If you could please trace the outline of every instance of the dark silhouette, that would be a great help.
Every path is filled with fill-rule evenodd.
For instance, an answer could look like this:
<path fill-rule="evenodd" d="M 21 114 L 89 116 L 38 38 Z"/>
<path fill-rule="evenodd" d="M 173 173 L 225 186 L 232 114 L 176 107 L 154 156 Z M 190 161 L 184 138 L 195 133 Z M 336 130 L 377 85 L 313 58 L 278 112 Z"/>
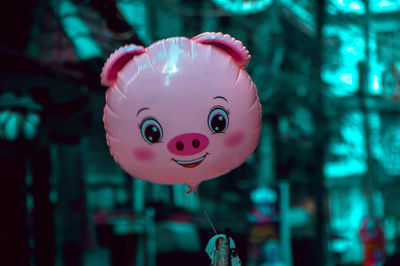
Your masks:
<path fill-rule="evenodd" d="M 400 265 L 400 234 L 398 237 L 397 235 L 395 246 L 395 253 L 389 256 L 383 265 L 384 266 L 396 266 Z"/>

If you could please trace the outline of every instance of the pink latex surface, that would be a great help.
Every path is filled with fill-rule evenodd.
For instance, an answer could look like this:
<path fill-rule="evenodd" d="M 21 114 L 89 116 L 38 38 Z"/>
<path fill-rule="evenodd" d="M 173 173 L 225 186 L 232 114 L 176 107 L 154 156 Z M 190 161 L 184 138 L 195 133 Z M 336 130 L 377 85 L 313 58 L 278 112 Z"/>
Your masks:
<path fill-rule="evenodd" d="M 106 131 L 107 143 L 116 162 L 127 172 L 134 177 L 156 183 L 173 184 L 185 184 L 195 188 L 201 181 L 222 175 L 241 165 L 251 154 L 257 146 L 261 127 L 261 109 L 256 88 L 249 75 L 243 68 L 251 57 L 241 43 L 226 35 L 214 33 L 204 33 L 192 39 L 179 37 L 158 41 L 134 56 L 124 64 L 118 63 L 118 58 L 126 59 L 124 50 L 114 53 L 106 63 L 114 67 L 103 69 L 102 77 L 110 77 L 107 72 L 118 72 L 115 82 L 103 82 L 104 86 L 111 84 L 107 92 L 103 118 Z M 226 110 L 229 121 L 223 133 L 212 132 L 209 127 L 209 115 L 215 108 Z M 159 124 L 158 129 L 163 131 L 160 142 L 150 143 L 143 138 L 142 124 L 149 118 L 156 120 Z M 211 41 L 218 37 L 218 45 Z"/>

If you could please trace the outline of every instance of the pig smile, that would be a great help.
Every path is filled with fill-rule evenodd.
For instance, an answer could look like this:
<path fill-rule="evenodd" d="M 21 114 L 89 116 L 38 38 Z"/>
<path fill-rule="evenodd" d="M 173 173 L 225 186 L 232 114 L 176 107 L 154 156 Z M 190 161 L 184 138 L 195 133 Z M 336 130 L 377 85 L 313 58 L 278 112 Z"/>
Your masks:
<path fill-rule="evenodd" d="M 173 158 L 171 159 L 174 161 L 178 164 L 184 167 L 189 168 L 193 168 L 199 165 L 206 157 L 206 156 L 210 153 L 206 152 L 207 153 L 199 158 L 192 160 L 187 161 L 177 160 Z"/>

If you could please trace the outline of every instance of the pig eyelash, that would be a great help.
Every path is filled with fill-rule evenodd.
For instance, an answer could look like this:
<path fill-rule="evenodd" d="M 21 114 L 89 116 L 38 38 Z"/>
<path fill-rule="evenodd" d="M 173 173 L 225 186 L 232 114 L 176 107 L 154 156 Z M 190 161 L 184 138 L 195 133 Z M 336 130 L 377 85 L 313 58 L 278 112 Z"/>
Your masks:
<path fill-rule="evenodd" d="M 138 128 L 141 129 L 145 121 L 146 121 L 150 119 L 158 121 L 155 117 L 151 116 L 147 116 L 143 118 L 139 124 L 138 122 Z"/>
<path fill-rule="evenodd" d="M 223 109 L 229 117 L 230 113 L 230 111 L 231 110 L 227 109 L 221 105 L 217 105 L 213 107 L 208 111 L 210 112 L 218 108 Z"/>

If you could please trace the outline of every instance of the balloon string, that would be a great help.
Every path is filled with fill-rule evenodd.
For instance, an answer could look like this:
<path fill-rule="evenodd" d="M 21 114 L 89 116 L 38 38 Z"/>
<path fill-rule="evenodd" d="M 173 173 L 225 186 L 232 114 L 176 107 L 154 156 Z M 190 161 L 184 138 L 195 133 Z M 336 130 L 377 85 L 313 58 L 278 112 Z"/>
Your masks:
<path fill-rule="evenodd" d="M 211 220 L 209 216 L 200 199 L 196 193 L 195 191 L 192 191 L 196 197 L 203 212 L 211 226 L 216 236 L 217 234 L 217 232 L 214 225 Z"/>

